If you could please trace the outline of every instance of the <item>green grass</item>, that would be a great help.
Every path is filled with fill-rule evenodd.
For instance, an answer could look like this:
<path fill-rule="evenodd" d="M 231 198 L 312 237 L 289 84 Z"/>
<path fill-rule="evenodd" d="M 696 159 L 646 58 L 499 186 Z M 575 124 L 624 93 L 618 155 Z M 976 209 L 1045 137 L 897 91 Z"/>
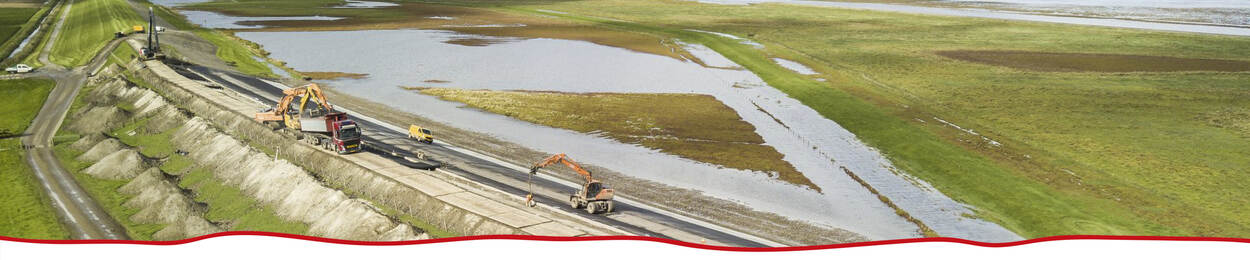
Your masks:
<path fill-rule="evenodd" d="M 33 172 L 24 160 L 25 152 L 22 151 L 20 140 L 16 139 L 2 139 L 0 143 L 0 167 L 0 188 L 0 236 L 37 239 L 69 239 L 69 234 L 59 223 L 47 200 L 38 188 Z"/>
<path fill-rule="evenodd" d="M 46 99 L 48 95 L 55 86 L 55 82 L 44 79 L 19 79 L 17 80 L 0 80 L 0 95 L 10 100 L 6 102 L 0 102 L 0 114 L 4 115 L 0 120 L 0 136 L 6 136 L 19 134 L 24 132 L 36 115 Z"/>
<path fill-rule="evenodd" d="M 43 194 L 38 188 L 33 172 L 24 160 L 25 153 L 22 149 L 20 140 L 17 136 L 9 137 L 7 133 L 5 138 L 0 140 L 0 236 L 42 239 L 67 239 L 70 235 L 58 222 L 56 217 Z M 7 115 L 0 118 L 0 130 L 10 134 L 16 134 L 24 132 L 43 104 L 54 85 L 50 80 L 23 79 L 25 80 L 0 80 L 0 95 L 12 98 L 11 102 L 0 103 L 0 114 Z"/>
<path fill-rule="evenodd" d="M 38 19 L 49 8 L 0 8 L 0 39 L 5 39 L 0 41 L 0 55 L 0 59 L 5 59 L 17 46 L 34 28 L 38 23 Z"/>
<path fill-rule="evenodd" d="M 993 221 L 1027 237 L 1074 234 L 1250 236 L 1250 198 L 1236 193 L 1250 188 L 1250 143 L 1244 125 L 1249 125 L 1250 73 L 1068 73 L 1034 72 L 949 59 L 936 53 L 949 50 L 1053 52 L 1163 56 L 1198 59 L 1250 60 L 1250 38 L 936 16 L 774 4 L 724 6 L 678 1 L 450 1 L 451 4 L 589 22 L 604 28 L 639 32 L 704 44 L 761 76 L 766 82 L 834 120 L 883 153 L 902 170 L 928 182 L 954 199 L 977 207 L 977 217 Z M 255 5 L 219 1 L 195 6 L 250 15 L 306 15 L 326 11 L 288 1 Z M 773 56 L 798 61 L 818 71 L 827 83 L 797 74 L 771 62 Z M 711 30 L 749 38 L 767 45 L 762 51 L 724 38 L 683 29 Z M 1004 145 L 998 147 L 934 119 L 939 118 L 975 131 Z M 536 9 L 563 11 L 572 15 L 545 13 Z M 377 19 L 405 19 L 394 13 Z"/>
<path fill-rule="evenodd" d="M 69 143 L 55 145 L 54 150 L 64 167 L 73 174 L 78 184 L 89 193 L 94 200 L 111 216 L 126 229 L 128 237 L 133 240 L 152 240 L 152 235 L 166 226 L 162 224 L 142 224 L 132 221 L 130 217 L 138 213 L 139 209 L 126 207 L 122 205 L 133 197 L 117 192 L 121 187 L 127 184 L 128 180 L 110 180 L 96 178 L 81 172 L 92 164 L 74 159 L 83 152 L 69 148 Z"/>
<path fill-rule="evenodd" d="M 147 133 L 146 128 L 152 118 L 141 118 L 107 132 L 126 145 L 137 148 L 142 155 L 163 160 L 157 167 L 164 172 L 179 174 L 178 185 L 185 189 L 191 189 L 194 193 L 193 200 L 206 204 L 208 209 L 204 216 L 208 220 L 215 223 L 223 224 L 231 230 L 265 231 L 296 234 L 307 234 L 307 224 L 283 220 L 276 215 L 270 207 L 261 205 L 255 200 L 245 195 L 239 190 L 213 178 L 211 174 L 202 168 L 198 167 L 187 157 L 175 153 L 172 134 L 180 128 L 176 127 L 159 133 Z M 77 179 L 100 204 L 126 228 L 132 239 L 141 240 L 151 240 L 152 235 L 165 226 L 157 224 L 142 224 L 131 222 L 129 218 L 139 210 L 125 207 L 121 204 L 132 197 L 116 192 L 129 181 L 116 181 L 95 178 L 80 172 L 91 164 L 74 159 L 83 152 L 70 149 L 67 142 L 56 146 L 58 156 L 68 169 L 75 173 Z M 110 62 L 121 62 L 121 56 L 128 60 L 133 51 L 128 48 L 116 48 L 110 56 Z M 82 89 L 71 106 L 71 111 L 79 110 L 86 105 L 83 93 L 90 93 L 93 86 L 89 86 Z M 141 86 L 147 86 L 145 81 L 135 81 L 134 76 L 127 73 L 126 77 Z M 118 107 L 125 110 L 134 110 L 132 106 L 118 104 Z M 66 124 L 70 124 L 71 119 L 67 118 Z"/>
<path fill-rule="evenodd" d="M 255 57 L 263 57 L 262 55 L 255 53 L 253 49 L 241 44 L 241 40 L 231 39 L 235 36 L 219 31 L 196 31 L 196 35 L 213 43 L 217 48 L 216 55 L 224 61 L 233 66 L 240 72 L 251 75 L 273 78 L 277 77 L 269 67 L 263 63 L 256 60 Z"/>
<path fill-rule="evenodd" d="M 34 35 L 24 53 L 20 53 L 18 57 L 23 57 L 16 63 L 23 63 L 36 68 L 44 66 L 38 59 L 38 58 L 46 46 L 51 34 L 59 20 L 60 16 L 64 15 L 63 9 L 66 4 L 62 2 L 49 10 L 45 15 L 46 16 L 41 25 L 44 28 Z M 14 61 L 6 61 L 5 64 L 11 63 Z"/>
<path fill-rule="evenodd" d="M 770 146 L 763 145 L 764 141 L 755 131 L 755 127 L 741 119 L 735 111 L 709 95 L 679 94 L 569 93 L 518 91 L 465 90 L 448 88 L 422 88 L 419 92 L 446 100 L 464 103 L 472 107 L 534 123 L 586 133 L 597 133 L 624 143 L 636 144 L 693 160 L 720 165 L 731 168 L 761 171 L 787 182 L 819 191 L 818 187 L 783 159 L 783 155 Z"/>
<path fill-rule="evenodd" d="M 109 135 L 117 138 L 123 143 L 137 148 L 142 155 L 153 158 L 164 158 L 173 154 L 175 149 L 172 142 L 172 135 L 178 128 L 176 127 L 160 133 L 152 134 L 144 134 L 141 128 L 146 126 L 150 122 L 151 118 L 145 118 L 112 131 Z M 134 110 L 132 108 L 127 110 Z"/>
<path fill-rule="evenodd" d="M 138 57 L 138 53 L 132 48 L 128 45 L 123 44 L 113 49 L 109 56 L 106 58 L 108 59 L 107 63 L 116 64 L 125 67 L 134 57 Z"/>
<path fill-rule="evenodd" d="M 146 25 L 146 20 L 137 14 L 125 0 L 76 0 L 71 8 L 64 26 L 51 50 L 50 60 L 55 63 L 69 67 L 75 67 L 84 65 L 112 39 L 115 32 L 130 32 L 133 25 Z"/>
<path fill-rule="evenodd" d="M 187 158 L 173 152 L 172 135 L 178 128 L 170 129 L 160 133 L 144 134 L 142 130 L 151 119 L 140 119 L 109 132 L 128 146 L 137 147 L 144 156 L 163 159 L 158 167 L 164 172 L 182 174 L 177 183 L 180 187 L 194 191 L 193 199 L 209 206 L 204 216 L 208 220 L 215 223 L 224 224 L 231 230 L 265 231 L 296 234 L 307 234 L 307 224 L 280 219 L 269 206 L 263 206 L 234 187 L 228 186 L 213 178 L 211 174 L 202 168 L 197 167 Z M 158 224 L 139 224 L 128 219 L 139 210 L 122 206 L 131 196 L 116 192 L 129 181 L 124 180 L 117 181 L 94 178 L 81 172 L 91 164 L 73 159 L 83 152 L 70 149 L 66 144 L 56 146 L 58 155 L 67 168 L 74 172 L 77 179 L 107 211 L 124 225 L 133 239 L 142 240 L 150 240 L 152 235 L 165 226 Z"/>
<path fill-rule="evenodd" d="M 1247 236 L 1250 232 L 1246 198 L 1229 192 L 1249 188 L 1250 142 L 1244 135 L 1197 119 L 1205 113 L 1248 106 L 1246 73 L 1035 73 L 944 59 L 933 53 L 944 50 L 995 48 L 1052 52 L 1086 52 L 1248 60 L 1250 39 L 1218 36 L 916 15 L 780 5 L 737 7 L 672 2 L 582 1 L 532 7 L 646 23 L 598 21 L 608 27 L 663 33 L 708 46 L 761 76 L 770 84 L 843 125 L 871 145 L 883 151 L 899 168 L 928 182 L 955 199 L 978 207 L 979 217 L 995 221 L 1027 237 L 1068 234 L 1115 234 Z M 795 59 L 825 74 L 829 83 L 814 81 L 773 64 L 768 57 Z M 688 27 L 746 36 L 770 46 L 762 51 L 718 37 L 680 31 Z M 932 121 L 935 116 L 975 130 L 1006 145 L 1001 148 L 967 140 L 980 139 Z"/>
<path fill-rule="evenodd" d="M 211 173 L 201 168 L 184 168 L 180 170 L 176 164 L 168 167 L 162 166 L 162 170 L 173 171 L 186 170 L 185 174 L 180 177 L 179 186 L 194 190 L 195 200 L 209 205 L 205 218 L 215 223 L 225 223 L 231 230 L 263 231 L 293 234 L 307 234 L 308 228 L 307 224 L 283 220 L 268 206 L 261 206 L 258 202 L 244 194 L 241 190 L 224 184 L 213 178 Z M 171 160 L 186 160 L 179 155 L 175 155 Z"/>
<path fill-rule="evenodd" d="M 464 235 L 439 228 L 432 224 L 412 216 L 391 208 L 381 203 L 371 203 L 370 204 L 378 207 L 384 215 L 396 217 L 398 221 L 404 223 L 422 230 L 432 238 L 442 238 L 463 236 Z"/>

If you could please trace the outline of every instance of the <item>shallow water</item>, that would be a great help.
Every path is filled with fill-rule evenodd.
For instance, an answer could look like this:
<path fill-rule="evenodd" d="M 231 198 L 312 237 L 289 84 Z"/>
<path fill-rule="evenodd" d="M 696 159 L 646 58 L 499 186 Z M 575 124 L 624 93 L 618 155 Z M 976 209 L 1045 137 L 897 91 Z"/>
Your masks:
<path fill-rule="evenodd" d="M 815 75 L 819 73 L 806 66 L 800 63 L 789 60 L 778 58 L 772 58 L 773 61 L 779 65 L 790 70 L 803 75 Z"/>
<path fill-rule="evenodd" d="M 1164 8 L 1250 8 L 1250 1 L 1238 0 L 944 0 L 950 2 L 967 2 L 990 3 L 1004 3 L 1038 5 L 1072 5 L 1089 6 L 1120 7 L 1141 7 Z"/>
<path fill-rule="evenodd" d="M 387 2 L 365 1 L 360 1 L 348 0 L 346 5 L 339 6 L 334 8 L 370 8 L 389 7 L 398 6 L 399 4 Z"/>
<path fill-rule="evenodd" d="M 252 59 L 263 64 L 264 64 L 269 67 L 269 68 L 274 74 L 279 76 L 282 77 L 287 78 L 291 77 L 289 73 L 288 73 L 284 70 L 270 63 L 259 57 L 255 56 L 250 56 Z"/>
<path fill-rule="evenodd" d="M 567 153 L 582 161 L 635 177 L 702 191 L 711 196 L 737 201 L 756 209 L 849 230 L 876 240 L 917 236 L 915 226 L 898 217 L 892 210 L 839 169 L 846 166 L 897 201 L 907 209 L 947 235 L 983 240 L 1010 240 L 1019 238 L 992 224 L 958 217 L 968 210 L 938 193 L 919 188 L 890 171 L 889 162 L 840 126 L 767 85 L 749 71 L 731 68 L 708 68 L 692 62 L 578 41 L 551 39 L 514 39 L 484 46 L 468 46 L 444 43 L 449 40 L 475 37 L 490 40 L 498 37 L 474 36 L 434 30 L 389 30 L 381 31 L 293 32 L 241 32 L 236 35 L 263 45 L 272 55 L 298 70 L 368 73 L 370 78 L 333 80 L 328 83 L 341 91 L 470 130 L 482 132 L 547 153 Z M 426 80 L 449 80 L 438 86 L 470 89 L 642 93 L 695 93 L 715 96 L 754 126 L 767 144 L 777 148 L 794 166 L 824 190 L 823 194 L 749 171 L 722 168 L 599 137 L 527 123 L 504 116 L 463 108 L 461 103 L 448 102 L 397 87 L 427 85 Z M 689 51 L 711 66 L 738 67 L 729 60 L 702 46 L 685 44 Z M 333 51 L 343 46 L 374 52 Z"/>
<path fill-rule="evenodd" d="M 196 3 L 208 2 L 213 0 L 148 0 L 151 2 L 160 5 L 172 7 L 177 6 Z"/>
<path fill-rule="evenodd" d="M 34 36 L 38 35 L 40 31 L 45 28 L 43 26 L 39 26 L 33 31 L 24 39 L 20 42 L 18 46 L 12 51 L 6 59 L 12 58 L 20 52 L 21 52 Z M 42 25 L 42 20 L 37 24 Z"/>
<path fill-rule="evenodd" d="M 716 4 L 743 5 L 757 3 L 785 3 L 802 5 L 859 9 L 873 10 L 920 14 L 985 18 L 1028 21 L 1098 26 L 1139 29 L 1201 33 L 1243 36 L 1250 36 L 1250 28 L 1213 25 L 1168 23 L 1169 22 L 1156 22 L 1088 17 L 1056 16 L 967 8 L 948 8 L 915 6 L 899 4 L 864 3 L 817 1 L 806 0 L 693 0 L 699 2 Z"/>
<path fill-rule="evenodd" d="M 1068 15 L 1125 19 L 1185 22 L 1227 25 L 1250 25 L 1250 1 L 1208 0 L 1193 1 L 1179 0 L 1156 0 L 1134 1 L 1111 0 L 1093 1 L 1058 0 L 993 0 L 987 1 L 975 0 L 952 0 L 948 2 L 967 7 L 1001 9 L 1053 15 Z"/>
<path fill-rule="evenodd" d="M 187 20 L 191 22 L 206 28 L 229 29 L 251 29 L 262 28 L 265 26 L 253 25 L 241 25 L 240 22 L 255 21 L 272 21 L 295 20 L 336 20 L 343 19 L 340 17 L 313 16 L 275 17 L 249 17 L 229 16 L 213 12 L 184 10 L 178 12 L 186 16 Z"/>
<path fill-rule="evenodd" d="M 699 32 L 711 34 L 732 39 L 740 41 L 739 43 L 750 45 L 758 49 L 763 47 L 763 45 L 745 38 L 739 37 L 731 34 L 716 32 L 708 31 L 693 29 L 686 29 L 689 31 Z"/>

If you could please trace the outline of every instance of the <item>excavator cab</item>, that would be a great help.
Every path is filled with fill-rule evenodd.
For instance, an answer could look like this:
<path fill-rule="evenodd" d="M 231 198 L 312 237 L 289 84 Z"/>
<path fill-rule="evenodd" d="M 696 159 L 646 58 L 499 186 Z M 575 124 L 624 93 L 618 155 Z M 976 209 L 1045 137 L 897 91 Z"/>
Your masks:
<path fill-rule="evenodd" d="M 605 184 L 595 179 L 594 181 L 587 183 L 583 189 L 584 191 L 584 196 L 590 200 L 608 200 L 612 199 L 613 194 L 614 190 L 610 188 Z"/>

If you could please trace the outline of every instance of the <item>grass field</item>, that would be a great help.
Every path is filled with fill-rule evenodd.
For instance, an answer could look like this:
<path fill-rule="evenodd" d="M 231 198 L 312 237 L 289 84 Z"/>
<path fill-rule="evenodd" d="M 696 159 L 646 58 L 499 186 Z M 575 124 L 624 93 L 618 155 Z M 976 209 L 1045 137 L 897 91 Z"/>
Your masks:
<path fill-rule="evenodd" d="M 752 125 L 742 120 L 737 113 L 711 96 L 690 94 L 629 94 L 607 93 L 574 94 L 570 93 L 468 90 L 445 88 L 423 88 L 419 92 L 446 100 L 464 103 L 472 107 L 538 124 L 588 133 L 598 133 L 623 143 L 636 144 L 693 160 L 720 165 L 731 168 L 753 170 L 768 173 L 786 182 L 820 191 L 818 187 L 783 159 L 783 155 L 770 146 L 766 146 Z"/>
<path fill-rule="evenodd" d="M 0 102 L 0 111 L 6 116 L 0 117 L 0 136 L 7 138 L 17 135 L 23 132 L 38 113 L 44 101 L 55 85 L 54 81 L 42 79 L 20 79 L 16 80 L 0 80 L 0 95 L 11 100 L 8 102 Z"/>
<path fill-rule="evenodd" d="M 1250 236 L 1250 199 L 1235 192 L 1250 189 L 1250 141 L 1246 133 L 1250 103 L 1250 74 L 1243 72 L 1038 72 L 951 59 L 938 54 L 945 51 L 1007 51 L 1101 55 L 1163 56 L 1192 59 L 1250 60 L 1250 38 L 919 15 L 774 4 L 743 6 L 718 6 L 679 1 L 590 1 L 446 1 L 450 4 L 589 23 L 610 30 L 636 32 L 704 44 L 758 74 L 770 84 L 834 120 L 889 157 L 901 169 L 934 185 L 952 198 L 977 207 L 978 217 L 998 223 L 1026 237 L 1071 234 L 1112 234 Z M 310 15 L 327 11 L 288 1 L 268 7 L 221 2 L 200 5 L 205 8 L 249 15 Z M 821 73 L 824 83 L 773 64 L 773 57 L 795 60 Z M 1151 71 L 1159 69 L 1126 59 L 1119 63 L 1102 59 L 1109 71 Z M 761 51 L 729 39 L 685 30 L 695 29 L 733 34 L 766 44 Z M 396 13 L 374 17 L 380 20 L 418 19 L 415 15 Z M 345 19 L 350 28 L 370 28 L 361 21 Z M 286 26 L 313 26 L 289 21 Z M 333 27 L 323 22 L 314 29 Z M 380 27 L 392 22 L 377 21 Z"/>
<path fill-rule="evenodd" d="M 166 226 L 162 224 L 145 224 L 134 222 L 130 218 L 137 213 L 139 209 L 126 207 L 122 205 L 133 197 L 117 192 L 121 187 L 127 184 L 129 180 L 109 180 L 92 177 L 82 171 L 92 164 L 74 159 L 83 152 L 69 148 L 70 142 L 55 145 L 54 149 L 63 166 L 73 174 L 77 183 L 82 186 L 101 207 L 125 228 L 130 239 L 137 240 L 152 240 L 152 235 Z"/>
<path fill-rule="evenodd" d="M 146 24 L 146 20 L 139 16 L 129 5 L 125 0 L 76 0 L 72 5 L 62 32 L 58 36 L 49 58 L 52 62 L 69 67 L 83 66 L 113 38 L 115 32 L 129 32 L 132 26 Z"/>
<path fill-rule="evenodd" d="M 37 23 L 33 19 L 43 9 L 37 8 L 0 8 L 0 59 L 6 59 L 12 50 L 25 38 L 26 34 L 19 34 L 19 32 L 25 32 L 29 33 Z"/>
<path fill-rule="evenodd" d="M 59 223 L 56 216 L 38 188 L 33 172 L 24 160 L 25 153 L 22 149 L 20 139 L 16 134 L 24 132 L 34 118 L 55 83 L 49 80 L 23 79 L 25 80 L 0 80 L 0 95 L 12 98 L 12 102 L 0 103 L 0 113 L 7 115 L 0 118 L 0 131 L 5 132 L 4 137 L 0 139 L 0 236 L 42 239 L 67 239 L 69 234 Z"/>
<path fill-rule="evenodd" d="M 889 156 L 901 169 L 930 182 L 955 199 L 978 206 L 980 216 L 997 222 L 1027 237 L 1064 234 L 1128 234 L 1232 236 L 1250 236 L 1250 221 L 1244 218 L 1246 199 L 1229 192 L 1246 189 L 1250 146 L 1226 144 L 1248 144 L 1244 136 L 1196 119 L 1209 112 L 1246 107 L 1246 73 L 1035 73 L 945 59 L 934 53 L 946 50 L 984 49 L 988 46 L 1009 46 L 1014 50 L 1042 52 L 1074 52 L 1246 60 L 1250 39 L 1215 36 L 844 10 L 780 5 L 764 5 L 738 8 L 671 2 L 590 1 L 532 7 L 647 23 L 602 22 L 608 26 L 664 31 L 689 27 L 746 36 L 770 46 L 761 53 L 718 39 L 677 32 L 671 34 L 709 46 L 759 74 L 770 84 L 834 119 Z M 823 73 L 830 83 L 807 81 L 763 59 L 769 55 L 799 61 Z M 987 145 L 976 136 L 936 121 L 937 117 L 971 130 L 1004 145 Z"/>
<path fill-rule="evenodd" d="M 26 64 L 36 68 L 44 66 L 38 59 L 43 50 L 46 46 L 51 34 L 57 23 L 65 13 L 63 11 L 66 3 L 73 0 L 62 0 L 48 11 L 41 25 L 43 29 L 37 32 L 28 44 L 29 45 L 19 57 L 23 57 L 18 62 Z"/>
<path fill-rule="evenodd" d="M 1240 72 L 1250 71 L 1250 62 L 1233 60 L 1183 58 L 1160 56 L 1105 54 L 1033 52 L 1020 51 L 940 51 L 936 54 L 949 58 L 992 65 L 1004 66 L 1018 69 L 1027 70 L 1057 72 L 1178 72 L 1195 71 Z"/>

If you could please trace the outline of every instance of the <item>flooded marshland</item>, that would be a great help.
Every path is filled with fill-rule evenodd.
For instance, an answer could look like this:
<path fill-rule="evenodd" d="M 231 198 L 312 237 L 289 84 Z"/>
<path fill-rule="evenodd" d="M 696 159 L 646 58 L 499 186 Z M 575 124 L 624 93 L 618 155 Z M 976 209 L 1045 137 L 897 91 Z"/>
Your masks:
<path fill-rule="evenodd" d="M 431 12 L 420 17 L 421 29 L 371 30 L 263 31 L 236 32 L 239 37 L 259 44 L 276 59 L 285 61 L 294 70 L 367 77 L 330 77 L 323 81 L 339 91 L 468 130 L 480 132 L 542 152 L 567 153 L 581 161 L 637 178 L 699 191 L 709 196 L 739 202 L 756 210 L 780 214 L 785 217 L 848 230 L 874 240 L 919 236 L 916 225 L 905 220 L 850 175 L 854 174 L 939 234 L 985 241 L 1016 240 L 1020 238 L 995 224 L 963 216 L 974 214 L 970 209 L 892 167 L 890 161 L 837 124 L 763 82 L 759 77 L 705 46 L 576 24 L 548 23 L 530 18 L 486 19 L 468 14 L 458 15 Z M 668 93 L 709 95 L 725 105 L 753 127 L 765 145 L 774 148 L 817 189 L 784 181 L 770 174 L 695 161 L 634 144 L 627 144 L 604 136 L 528 123 L 508 116 L 485 112 L 407 89 L 400 86 L 492 90 L 549 91 L 575 93 Z M 299 20 L 283 20 L 276 22 L 214 14 L 188 20 L 225 29 L 256 25 L 280 25 Z M 775 61 L 802 74 L 816 74 L 811 69 L 787 60 Z M 727 34 L 717 34 L 762 49 L 759 43 Z"/>
<path fill-rule="evenodd" d="M 186 10 L 180 12 L 190 21 L 196 23 L 202 27 L 220 29 L 249 29 L 264 28 L 264 26 L 258 25 L 249 25 L 248 22 L 275 21 L 330 21 L 342 19 L 341 17 L 311 16 L 277 17 L 245 17 L 229 16 L 207 11 L 194 11 Z"/>
<path fill-rule="evenodd" d="M 931 15 L 954 16 L 1069 24 L 1127 28 L 1229 35 L 1250 36 L 1250 28 L 1243 26 L 1250 23 L 1245 17 L 1250 10 L 1238 1 L 1204 1 L 1219 3 L 1216 8 L 1171 8 L 1172 4 L 1188 4 L 1192 7 L 1197 6 L 1188 3 L 1193 1 L 1066 1 L 1062 2 L 1085 2 L 1081 6 L 1060 4 L 1034 5 L 1023 5 L 1014 0 L 994 1 L 968 1 L 968 5 L 959 5 L 944 7 L 898 4 L 801 0 L 692 0 L 697 2 L 732 5 L 744 5 L 764 3 L 781 3 L 814 6 L 872 10 Z M 1101 7 L 1101 10 L 1090 5 L 1112 5 L 1114 8 Z M 1149 10 L 1125 13 L 1129 8 Z M 1138 4 L 1114 6 L 1114 4 L 1130 3 L 1138 2 Z M 994 8 L 1003 5 L 1012 5 L 1005 8 Z M 1023 2 L 1045 2 L 1027 0 Z"/>
<path fill-rule="evenodd" d="M 481 36 L 438 30 L 377 30 L 367 31 L 297 32 L 240 32 L 238 36 L 257 43 L 296 70 L 370 74 L 367 78 L 331 80 L 327 82 L 341 91 L 465 129 L 486 133 L 539 151 L 575 155 L 581 161 L 614 170 L 630 176 L 702 191 L 709 195 L 742 203 L 759 210 L 849 230 L 876 239 L 917 236 L 915 225 L 905 221 L 845 173 L 844 168 L 859 175 L 887 196 L 898 197 L 898 204 L 943 234 L 982 240 L 1015 240 L 1014 234 L 987 222 L 959 217 L 969 210 L 930 188 L 918 186 L 898 175 L 886 159 L 830 120 L 766 84 L 755 75 L 705 47 L 690 44 L 686 50 L 708 65 L 581 41 L 555 39 Z M 583 93 L 600 92 L 623 93 L 690 93 L 711 95 L 739 114 L 761 137 L 824 192 L 780 181 L 765 174 L 702 163 L 593 135 L 532 124 L 501 115 L 465 108 L 463 104 L 439 100 L 398 86 L 424 86 L 468 89 L 549 91 Z M 489 44 L 456 44 L 466 39 L 478 39 Z"/>

